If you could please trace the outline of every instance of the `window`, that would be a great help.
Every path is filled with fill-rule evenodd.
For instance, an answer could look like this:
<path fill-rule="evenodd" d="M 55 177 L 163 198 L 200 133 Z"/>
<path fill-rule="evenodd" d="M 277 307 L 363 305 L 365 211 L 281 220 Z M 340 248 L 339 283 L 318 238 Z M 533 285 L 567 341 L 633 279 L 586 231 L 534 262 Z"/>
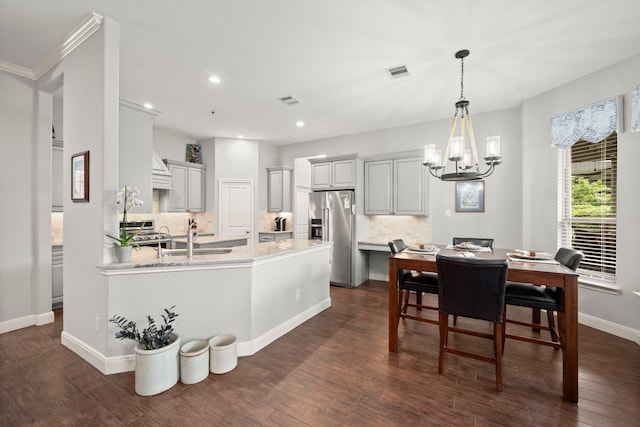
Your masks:
<path fill-rule="evenodd" d="M 596 143 L 580 140 L 568 148 L 559 150 L 559 216 L 558 239 L 559 246 L 571 247 L 584 253 L 584 258 L 580 266 L 579 271 L 582 277 L 608 282 L 615 282 L 616 270 L 616 241 L 617 161 L 617 132 Z"/>

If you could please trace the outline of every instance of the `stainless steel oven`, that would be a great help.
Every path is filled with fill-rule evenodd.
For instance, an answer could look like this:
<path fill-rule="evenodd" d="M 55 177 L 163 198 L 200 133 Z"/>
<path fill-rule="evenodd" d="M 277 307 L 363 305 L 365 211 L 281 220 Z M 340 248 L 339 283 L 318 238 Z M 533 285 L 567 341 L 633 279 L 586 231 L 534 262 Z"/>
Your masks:
<path fill-rule="evenodd" d="M 126 229 L 128 233 L 140 232 L 132 239 L 140 246 L 153 246 L 157 247 L 159 245 L 163 248 L 168 248 L 171 244 L 171 235 L 168 233 L 160 233 L 155 230 L 155 224 L 154 220 L 143 220 L 139 221 L 128 221 Z M 124 229 L 124 223 L 120 221 L 120 227 Z"/>

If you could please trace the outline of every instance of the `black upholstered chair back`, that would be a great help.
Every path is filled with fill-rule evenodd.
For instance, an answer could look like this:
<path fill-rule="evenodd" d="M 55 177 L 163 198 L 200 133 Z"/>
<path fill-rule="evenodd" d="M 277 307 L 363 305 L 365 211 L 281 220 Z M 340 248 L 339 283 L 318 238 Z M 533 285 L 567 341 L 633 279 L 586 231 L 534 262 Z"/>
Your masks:
<path fill-rule="evenodd" d="M 441 312 L 445 313 L 495 322 L 502 322 L 505 297 L 505 287 L 507 272 L 507 261 L 503 259 L 485 259 L 438 255 L 436 259 L 439 279 L 439 305 Z"/>
<path fill-rule="evenodd" d="M 569 268 L 575 272 L 584 256 L 582 252 L 573 249 L 567 248 L 559 248 L 555 256 L 555 260 Z"/>
<path fill-rule="evenodd" d="M 453 245 L 457 245 L 461 243 L 466 242 L 483 247 L 488 247 L 493 249 L 494 242 L 494 238 L 488 238 L 458 237 L 453 237 Z"/>
<path fill-rule="evenodd" d="M 391 250 L 392 254 L 396 254 L 405 250 L 406 246 L 403 240 L 401 239 L 396 239 L 389 242 L 388 243 L 389 246 Z"/>

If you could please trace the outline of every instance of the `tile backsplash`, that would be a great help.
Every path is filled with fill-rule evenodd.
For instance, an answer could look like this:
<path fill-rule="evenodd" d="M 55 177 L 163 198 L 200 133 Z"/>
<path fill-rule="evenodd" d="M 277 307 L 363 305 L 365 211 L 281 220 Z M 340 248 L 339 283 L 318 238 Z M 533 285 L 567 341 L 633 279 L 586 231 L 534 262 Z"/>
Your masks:
<path fill-rule="evenodd" d="M 386 243 L 391 240 L 401 238 L 408 244 L 431 243 L 431 230 L 430 217 L 423 216 L 385 215 L 375 215 L 369 217 L 369 236 L 368 241 Z"/>

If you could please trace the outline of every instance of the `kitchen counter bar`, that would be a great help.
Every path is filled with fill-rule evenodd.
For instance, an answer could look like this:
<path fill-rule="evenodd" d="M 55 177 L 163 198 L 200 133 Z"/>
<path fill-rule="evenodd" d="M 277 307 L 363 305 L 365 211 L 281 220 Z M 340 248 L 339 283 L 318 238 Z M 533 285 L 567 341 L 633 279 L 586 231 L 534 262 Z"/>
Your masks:
<path fill-rule="evenodd" d="M 133 252 L 131 263 L 109 263 L 96 266 L 105 280 L 100 286 L 106 304 L 102 308 L 87 307 L 85 319 L 76 330 L 64 330 L 61 343 L 106 374 L 130 371 L 134 369 L 134 342 L 113 338 L 117 328 L 107 320 L 117 314 L 144 325 L 147 315 L 157 316 L 165 309 L 175 305 L 174 311 L 180 315 L 173 324 L 183 343 L 195 339 L 208 339 L 217 334 L 231 334 L 237 338 L 237 356 L 245 356 L 253 354 L 304 322 L 331 306 L 330 289 L 330 242 L 325 242 L 292 239 L 249 246 L 232 247 L 229 253 L 206 255 L 157 257 L 155 250 L 149 247 Z"/>
<path fill-rule="evenodd" d="M 134 269 L 152 269 L 156 267 L 178 267 L 201 266 L 211 266 L 233 264 L 242 264 L 251 263 L 302 251 L 309 250 L 317 246 L 330 244 L 315 240 L 304 240 L 290 239 L 282 241 L 262 243 L 257 245 L 233 247 L 229 253 L 221 254 L 199 254 L 192 257 L 182 256 L 165 256 L 158 258 L 155 247 L 142 247 L 140 251 L 133 251 L 131 262 L 127 263 L 113 263 L 97 265 L 103 275 L 108 275 L 126 270 L 130 273 L 135 273 Z"/>

